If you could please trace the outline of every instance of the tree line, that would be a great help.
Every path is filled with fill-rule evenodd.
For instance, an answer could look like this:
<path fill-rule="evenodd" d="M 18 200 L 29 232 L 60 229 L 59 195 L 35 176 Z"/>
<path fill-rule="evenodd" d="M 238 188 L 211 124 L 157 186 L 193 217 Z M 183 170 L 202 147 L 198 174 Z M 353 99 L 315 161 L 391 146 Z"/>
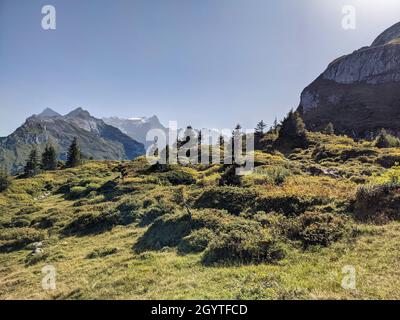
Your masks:
<path fill-rule="evenodd" d="M 25 164 L 23 176 L 27 178 L 32 177 L 36 175 L 42 171 L 47 171 L 56 170 L 59 166 L 57 154 L 55 149 L 52 144 L 47 144 L 43 152 L 40 157 L 36 147 L 33 147 Z M 68 150 L 67 159 L 65 165 L 66 168 L 71 168 L 79 166 L 81 162 L 81 152 L 77 137 L 75 137 L 72 142 Z"/>

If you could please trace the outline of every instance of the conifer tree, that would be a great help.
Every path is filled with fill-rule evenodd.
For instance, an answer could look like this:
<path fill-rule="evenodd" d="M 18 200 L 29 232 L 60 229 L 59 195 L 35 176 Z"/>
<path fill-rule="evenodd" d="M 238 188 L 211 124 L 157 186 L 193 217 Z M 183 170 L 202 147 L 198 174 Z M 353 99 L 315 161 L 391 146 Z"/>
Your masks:
<path fill-rule="evenodd" d="M 283 121 L 279 130 L 279 135 L 277 141 L 278 145 L 283 143 L 293 148 L 302 148 L 307 146 L 308 141 L 306 132 L 305 125 L 299 113 L 297 112 L 290 111 Z"/>
<path fill-rule="evenodd" d="M 0 169 L 0 192 L 2 192 L 4 191 L 11 185 L 11 181 L 7 171 L 6 168 L 2 167 Z"/>
<path fill-rule="evenodd" d="M 299 114 L 299 113 L 291 111 L 290 111 L 284 120 L 283 120 L 279 134 L 280 137 L 293 138 L 303 137 L 306 134 L 305 125 Z"/>
<path fill-rule="evenodd" d="M 266 126 L 265 122 L 262 120 L 258 122 L 255 129 L 255 133 L 256 137 L 257 135 L 262 136 L 264 133 Z"/>
<path fill-rule="evenodd" d="M 45 170 L 56 170 L 57 168 L 57 155 L 55 149 L 52 145 L 48 144 L 45 148 L 45 149 L 42 155 L 42 169 Z"/>
<path fill-rule="evenodd" d="M 271 128 L 271 132 L 275 134 L 279 133 L 278 132 L 279 126 L 277 118 L 275 118 L 273 124 Z"/>
<path fill-rule="evenodd" d="M 24 169 L 24 173 L 25 177 L 32 177 L 38 174 L 40 170 L 40 164 L 38 154 L 36 147 L 34 147 L 31 151 L 29 157 L 27 161 Z"/>
<path fill-rule="evenodd" d="M 81 163 L 81 151 L 79 146 L 78 141 L 76 137 L 75 136 L 69 148 L 67 158 L 66 167 L 68 167 L 70 168 L 79 166 Z"/>
<path fill-rule="evenodd" d="M 260 146 L 260 142 L 262 138 L 264 135 L 264 133 L 266 126 L 265 122 L 262 120 L 257 123 L 254 133 L 254 138 L 255 148 L 259 148 Z"/>
<path fill-rule="evenodd" d="M 231 153 L 232 159 L 232 163 L 236 162 L 235 161 L 235 141 L 237 141 L 237 144 L 240 140 L 238 139 L 242 139 L 242 134 L 243 136 L 242 130 L 242 126 L 239 124 L 238 123 L 235 127 L 235 128 L 232 133 L 231 143 L 232 155 Z M 240 153 L 243 151 L 241 150 L 236 150 L 236 152 Z"/>

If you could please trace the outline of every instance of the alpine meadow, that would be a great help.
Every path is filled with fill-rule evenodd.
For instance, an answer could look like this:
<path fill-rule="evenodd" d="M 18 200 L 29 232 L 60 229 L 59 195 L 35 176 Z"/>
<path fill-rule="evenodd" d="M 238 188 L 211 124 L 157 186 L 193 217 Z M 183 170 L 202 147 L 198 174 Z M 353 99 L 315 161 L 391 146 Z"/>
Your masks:
<path fill-rule="evenodd" d="M 343 10 L 341 1 L 288 0 L 270 1 L 218 0 L 118 1 L 114 3 L 53 0 L 44 8 L 39 0 L 20 5 L 10 0 L 0 0 L 0 91 L 0 270 L 0 300 L 400 300 L 400 20 L 397 0 L 370 0 L 376 7 L 351 0 Z M 157 313 L 183 317 L 186 309 L 159 304 Z M 13 12 L 23 12 L 15 26 Z M 245 305 L 233 305 L 232 310 L 244 310 Z M 311 13 L 319 25 L 311 26 Z"/>

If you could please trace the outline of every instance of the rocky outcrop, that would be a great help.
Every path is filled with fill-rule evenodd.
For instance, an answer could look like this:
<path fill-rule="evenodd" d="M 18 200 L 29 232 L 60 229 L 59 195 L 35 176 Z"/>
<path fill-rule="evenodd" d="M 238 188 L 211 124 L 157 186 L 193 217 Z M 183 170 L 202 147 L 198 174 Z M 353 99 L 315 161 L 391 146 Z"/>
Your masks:
<path fill-rule="evenodd" d="M 318 78 L 302 92 L 299 109 L 309 129 L 314 130 L 319 130 L 331 121 L 338 132 L 358 137 L 370 137 L 383 127 L 394 133 L 400 135 L 400 22 L 384 32 L 375 40 L 371 46 L 362 48 L 350 54 L 334 60 Z"/>

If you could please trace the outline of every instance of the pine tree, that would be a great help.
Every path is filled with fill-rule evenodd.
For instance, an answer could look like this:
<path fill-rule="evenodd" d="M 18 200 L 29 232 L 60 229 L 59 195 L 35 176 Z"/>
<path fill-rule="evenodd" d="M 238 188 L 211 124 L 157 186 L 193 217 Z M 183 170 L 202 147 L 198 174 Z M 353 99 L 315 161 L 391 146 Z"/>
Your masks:
<path fill-rule="evenodd" d="M 259 148 L 260 146 L 260 142 L 264 135 L 264 133 L 266 126 L 265 122 L 262 120 L 257 123 L 254 133 L 254 136 L 255 148 Z"/>
<path fill-rule="evenodd" d="M 2 192 L 6 190 L 11 184 L 10 178 L 8 174 L 8 171 L 3 167 L 1 167 L 0 170 L 0 192 Z"/>
<path fill-rule="evenodd" d="M 330 124 L 329 122 L 325 128 L 324 127 L 323 133 L 327 134 L 328 135 L 334 135 L 335 133 L 333 124 L 330 121 Z"/>
<path fill-rule="evenodd" d="M 235 141 L 241 141 L 238 139 L 242 139 L 242 126 L 239 124 L 238 123 L 235 127 L 235 128 L 232 133 L 231 143 L 232 155 L 232 163 L 236 162 L 235 161 Z M 236 150 L 237 152 L 241 152 L 243 150 Z"/>
<path fill-rule="evenodd" d="M 68 153 L 67 159 L 66 166 L 70 168 L 79 166 L 81 163 L 81 151 L 78 142 L 77 138 L 75 137 L 73 140 L 73 141 L 69 148 Z"/>
<path fill-rule="evenodd" d="M 31 151 L 29 157 L 25 166 L 24 171 L 25 177 L 32 177 L 39 173 L 40 169 L 40 164 L 38 154 L 36 147 L 34 147 Z"/>
<path fill-rule="evenodd" d="M 304 136 L 306 132 L 304 123 L 300 116 L 297 112 L 290 111 L 284 120 L 283 120 L 281 128 L 279 134 L 279 136 L 281 136 L 289 138 L 296 138 L 302 136 Z"/>
<path fill-rule="evenodd" d="M 57 155 L 55 149 L 52 145 L 48 144 L 45 148 L 45 149 L 42 155 L 42 169 L 45 170 L 56 170 L 57 168 Z"/>
<path fill-rule="evenodd" d="M 307 144 L 307 136 L 306 132 L 305 125 L 299 113 L 297 112 L 290 111 L 282 122 L 279 132 L 279 135 L 277 141 L 279 143 L 286 141 L 287 144 L 294 148 L 299 147 L 305 147 Z"/>
<path fill-rule="evenodd" d="M 277 118 L 275 118 L 273 124 L 271 128 L 271 132 L 275 134 L 279 133 L 278 132 L 278 128 L 279 126 Z"/>
<path fill-rule="evenodd" d="M 257 135 L 262 136 L 264 133 L 266 126 L 265 122 L 262 120 L 258 122 L 255 129 L 255 135 Z"/>

